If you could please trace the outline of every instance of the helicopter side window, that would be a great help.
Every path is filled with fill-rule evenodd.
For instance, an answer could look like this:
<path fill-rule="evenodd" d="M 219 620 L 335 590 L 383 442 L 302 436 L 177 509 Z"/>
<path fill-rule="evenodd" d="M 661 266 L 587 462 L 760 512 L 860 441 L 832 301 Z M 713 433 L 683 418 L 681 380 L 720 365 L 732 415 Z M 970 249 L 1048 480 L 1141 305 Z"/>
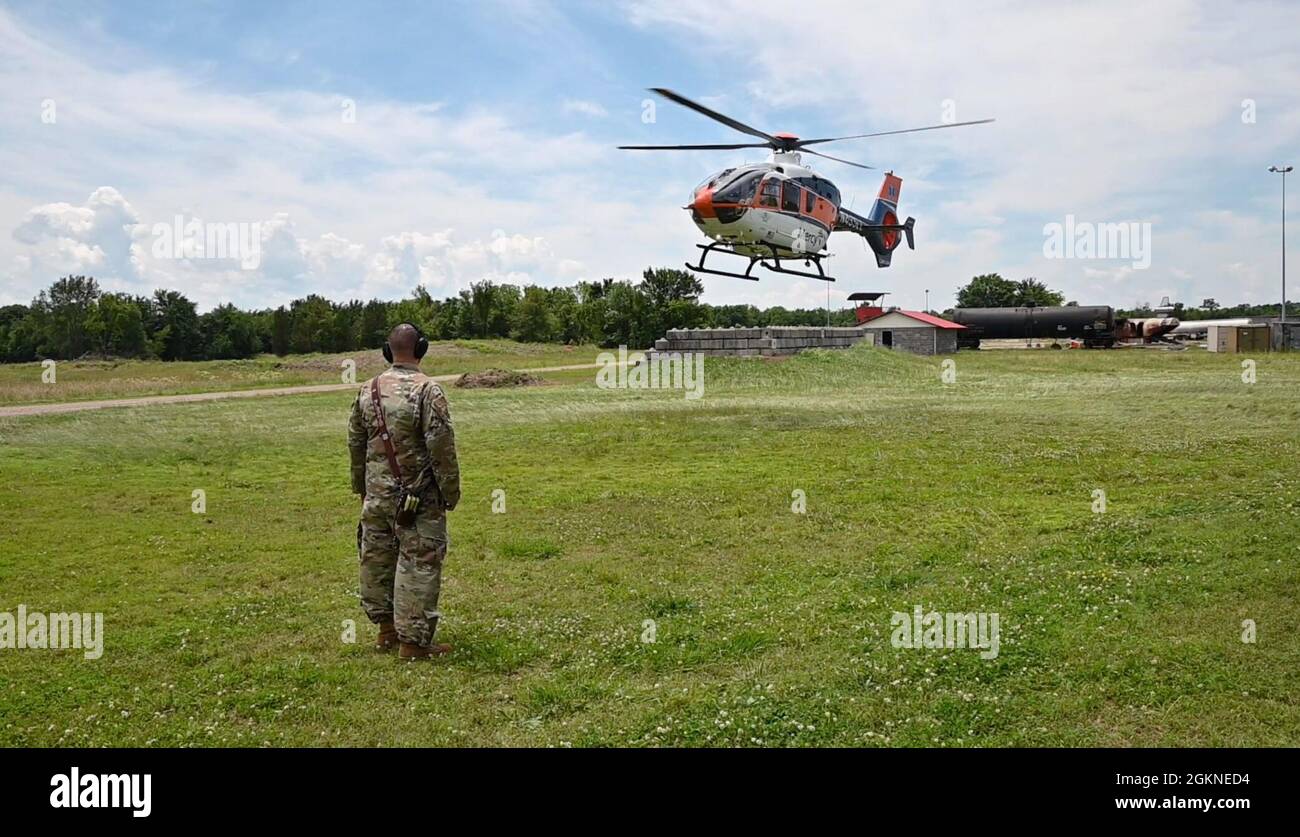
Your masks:
<path fill-rule="evenodd" d="M 798 212 L 800 207 L 802 190 L 798 185 L 791 181 L 787 181 L 784 185 L 784 194 L 782 208 L 785 211 Z"/>
<path fill-rule="evenodd" d="M 817 197 L 814 192 L 810 190 L 805 190 L 805 207 L 804 209 L 805 213 L 811 214 L 814 209 Z"/>
<path fill-rule="evenodd" d="M 818 178 L 813 181 L 813 187 L 822 198 L 835 205 L 838 205 L 840 196 L 838 190 L 829 182 Z"/>
<path fill-rule="evenodd" d="M 776 208 L 779 206 L 779 198 L 781 190 L 780 181 L 773 179 L 764 180 L 759 198 L 759 205 L 762 206 Z"/>

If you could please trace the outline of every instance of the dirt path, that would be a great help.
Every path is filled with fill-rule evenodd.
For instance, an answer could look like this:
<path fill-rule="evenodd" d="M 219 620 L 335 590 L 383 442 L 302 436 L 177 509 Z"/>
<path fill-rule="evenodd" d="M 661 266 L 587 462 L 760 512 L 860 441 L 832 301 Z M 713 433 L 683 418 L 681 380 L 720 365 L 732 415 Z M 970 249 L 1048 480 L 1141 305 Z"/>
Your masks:
<path fill-rule="evenodd" d="M 0 407 L 0 418 L 73 412 L 121 407 L 133 407 L 230 399 L 291 395 L 356 390 L 359 384 L 332 384 L 225 391 L 74 402 L 64 402 Z M 525 369 L 516 370 L 521 372 L 536 373 L 555 372 L 597 368 L 600 364 L 590 363 Z M 445 382 L 453 381 L 460 377 L 461 373 L 433 376 L 434 381 Z"/>

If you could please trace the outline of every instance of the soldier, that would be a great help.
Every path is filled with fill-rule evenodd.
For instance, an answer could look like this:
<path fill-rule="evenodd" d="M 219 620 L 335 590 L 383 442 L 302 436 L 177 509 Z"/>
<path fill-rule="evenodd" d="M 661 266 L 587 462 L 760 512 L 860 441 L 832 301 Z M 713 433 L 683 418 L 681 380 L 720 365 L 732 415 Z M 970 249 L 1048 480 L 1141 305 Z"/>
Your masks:
<path fill-rule="evenodd" d="M 449 406 L 441 387 L 418 369 L 429 343 L 417 327 L 404 322 L 393 329 L 382 351 L 391 368 L 363 385 L 351 409 L 348 436 L 353 491 L 362 497 L 360 564 L 360 588 L 363 607 L 369 619 L 380 627 L 376 649 L 387 651 L 398 646 L 401 660 L 420 660 L 450 652 L 450 645 L 433 643 L 439 617 L 438 605 L 442 567 L 449 543 L 445 514 L 456 506 L 460 496 L 459 470 Z"/>

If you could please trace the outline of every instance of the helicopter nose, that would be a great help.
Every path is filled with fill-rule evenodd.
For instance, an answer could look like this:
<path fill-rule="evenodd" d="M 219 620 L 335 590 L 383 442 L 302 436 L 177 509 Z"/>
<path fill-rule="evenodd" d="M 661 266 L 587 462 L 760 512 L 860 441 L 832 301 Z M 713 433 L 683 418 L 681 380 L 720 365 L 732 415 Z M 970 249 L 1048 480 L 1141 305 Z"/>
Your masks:
<path fill-rule="evenodd" d="M 717 216 L 713 206 L 713 194 L 712 189 L 706 186 L 697 190 L 691 206 L 692 214 L 697 218 L 713 218 Z"/>

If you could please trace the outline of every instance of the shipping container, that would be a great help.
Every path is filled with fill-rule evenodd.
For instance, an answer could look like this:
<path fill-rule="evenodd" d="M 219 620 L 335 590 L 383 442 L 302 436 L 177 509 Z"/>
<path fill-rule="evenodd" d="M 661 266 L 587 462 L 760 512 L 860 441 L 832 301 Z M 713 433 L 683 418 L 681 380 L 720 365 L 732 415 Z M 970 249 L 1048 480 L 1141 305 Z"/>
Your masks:
<path fill-rule="evenodd" d="M 1268 324 L 1244 325 L 1222 325 L 1210 326 L 1207 332 L 1207 350 L 1215 352 L 1237 353 L 1248 352 L 1255 353 L 1270 351 L 1270 330 Z"/>

